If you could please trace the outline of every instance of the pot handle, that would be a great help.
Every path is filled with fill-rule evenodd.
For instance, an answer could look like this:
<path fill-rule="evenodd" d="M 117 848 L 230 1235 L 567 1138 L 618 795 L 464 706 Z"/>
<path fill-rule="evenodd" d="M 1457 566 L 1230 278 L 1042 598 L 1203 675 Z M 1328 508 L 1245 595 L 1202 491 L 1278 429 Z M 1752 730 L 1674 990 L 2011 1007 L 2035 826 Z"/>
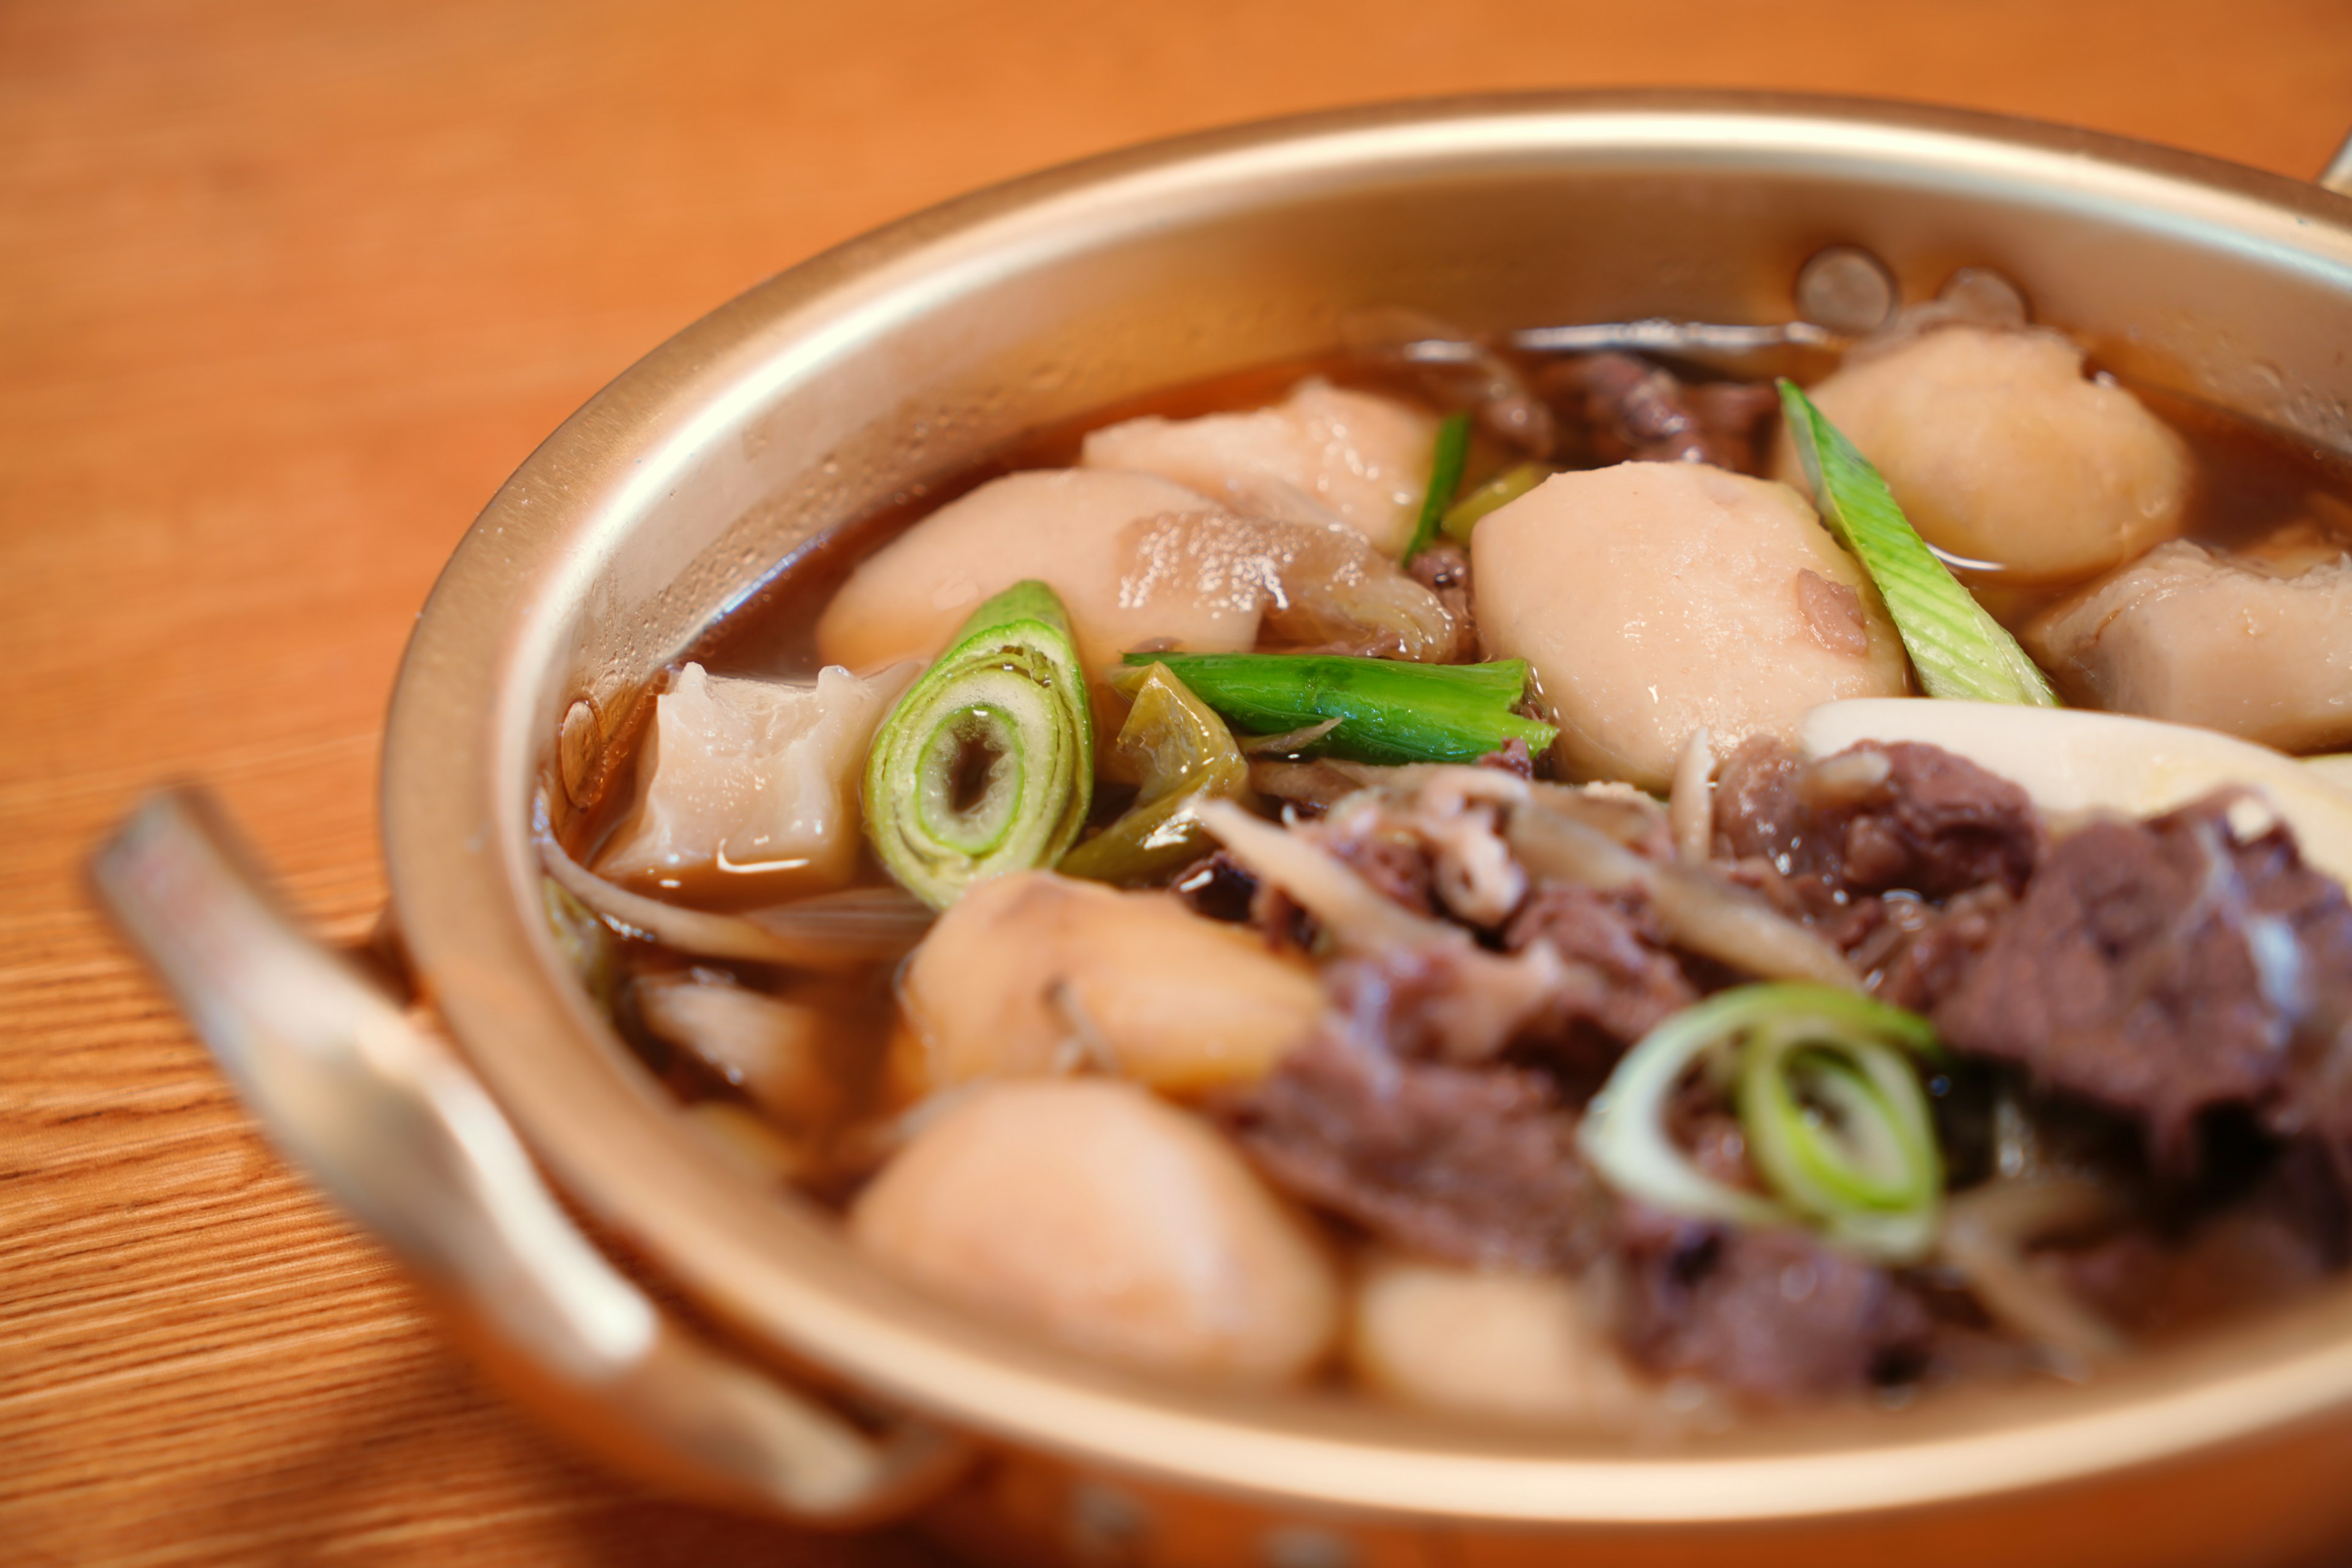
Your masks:
<path fill-rule="evenodd" d="M 831 1528 L 867 1524 L 907 1511 L 943 1489 L 970 1457 L 966 1443 L 927 1424 L 907 1420 L 877 1436 L 692 1338 L 599 1253 L 554 1200 L 500 1110 L 443 1041 L 354 963 L 309 938 L 267 890 L 265 880 L 208 798 L 184 788 L 151 796 L 98 852 L 90 868 L 99 899 L 185 1012 L 278 1147 L 416 1274 L 486 1363 L 575 1436 L 642 1473 L 703 1498 Z"/>
<path fill-rule="evenodd" d="M 2318 176 L 2315 183 L 2333 193 L 2352 196 L 2352 136 L 2348 136 Z"/>

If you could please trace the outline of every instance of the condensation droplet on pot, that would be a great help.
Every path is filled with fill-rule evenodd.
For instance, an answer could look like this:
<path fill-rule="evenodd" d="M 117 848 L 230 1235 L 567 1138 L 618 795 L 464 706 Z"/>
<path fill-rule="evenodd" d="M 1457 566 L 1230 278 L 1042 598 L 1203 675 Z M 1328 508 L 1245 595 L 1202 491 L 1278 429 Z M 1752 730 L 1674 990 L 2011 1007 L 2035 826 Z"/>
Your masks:
<path fill-rule="evenodd" d="M 1361 1555 L 1350 1542 L 1327 1530 L 1302 1526 L 1286 1526 L 1270 1531 L 1262 1540 L 1258 1559 L 1265 1568 L 1356 1568 Z"/>
<path fill-rule="evenodd" d="M 1937 300 L 1952 308 L 1957 317 L 1988 326 L 2014 328 L 2025 326 L 2031 320 L 2030 305 L 2021 289 L 2005 275 L 1990 268 L 1970 267 L 1959 269 L 1938 289 Z"/>
<path fill-rule="evenodd" d="M 593 778 L 599 741 L 599 729 L 595 710 L 586 699 L 575 700 L 567 710 L 561 723 L 558 740 L 558 768 L 566 796 L 574 806 L 587 804 L 587 790 Z"/>
<path fill-rule="evenodd" d="M 1112 1565 L 1141 1561 L 1141 1543 L 1150 1522 L 1143 1504 L 1129 1493 L 1097 1482 L 1082 1481 L 1071 1487 L 1066 1527 L 1070 1555 L 1079 1563 Z"/>
<path fill-rule="evenodd" d="M 1886 267 L 1871 252 L 1855 246 L 1832 246 L 1812 256 L 1799 271 L 1794 291 L 1796 308 L 1801 319 L 1833 331 L 1853 336 L 1864 336 L 1880 327 L 1893 312 L 1899 298 L 1895 281 Z"/>

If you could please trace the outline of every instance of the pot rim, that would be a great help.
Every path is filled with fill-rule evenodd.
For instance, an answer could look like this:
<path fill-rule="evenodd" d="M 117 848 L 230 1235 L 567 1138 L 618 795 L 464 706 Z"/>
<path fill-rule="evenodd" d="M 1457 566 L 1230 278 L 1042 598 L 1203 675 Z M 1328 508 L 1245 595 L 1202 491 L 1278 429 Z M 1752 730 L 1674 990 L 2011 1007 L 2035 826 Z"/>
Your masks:
<path fill-rule="evenodd" d="M 1279 196 L 1433 160 L 1706 157 L 1718 167 L 1903 167 L 1958 186 L 2002 185 L 2019 199 L 2110 208 L 2206 230 L 2352 288 L 2352 201 L 2280 176 L 2121 138 L 1975 112 L 1805 95 L 1666 89 L 1448 98 L 1322 112 L 1174 138 L 1072 163 L 951 200 L 817 255 L 721 307 L 651 352 L 568 418 L 501 487 L 452 556 L 418 619 L 391 703 L 382 774 L 386 864 L 400 922 L 425 989 L 505 1109 L 562 1186 L 707 1305 L 763 1343 L 965 1428 L 1191 1487 L 1381 1512 L 1578 1523 L 1737 1522 L 1948 1502 L 2110 1472 L 2352 1409 L 2352 1297 L 2340 1292 L 2083 1390 L 1945 1397 L 1899 1424 L 1826 1418 L 1664 1454 L 1296 1398 L 1228 1397 L 1128 1373 L 975 1324 L 865 1269 L 811 1205 L 779 1201 L 734 1174 L 666 1102 L 565 973 L 542 928 L 530 798 L 553 740 L 539 689 L 614 543 L 651 507 L 708 436 L 791 382 L 824 374 L 861 335 L 965 283 L 1168 215 Z"/>

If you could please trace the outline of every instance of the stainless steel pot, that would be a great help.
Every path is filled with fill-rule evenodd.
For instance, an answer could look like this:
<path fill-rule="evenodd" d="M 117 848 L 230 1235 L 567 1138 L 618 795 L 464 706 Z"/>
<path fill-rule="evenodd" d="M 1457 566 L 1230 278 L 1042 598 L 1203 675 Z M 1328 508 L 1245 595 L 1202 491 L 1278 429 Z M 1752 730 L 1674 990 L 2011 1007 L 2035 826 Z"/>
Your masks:
<path fill-rule="evenodd" d="M 655 676 L 725 613 L 846 522 L 1031 427 L 1165 384 L 1333 347 L 1349 312 L 1402 303 L 1477 329 L 1670 316 L 1723 322 L 1783 321 L 1800 265 L 1832 243 L 1874 252 L 1916 300 L 1963 265 L 1996 267 L 2113 366 L 2352 454 L 2352 200 L 2282 178 L 2104 136 L 1953 112 L 1788 97 L 1616 93 L 1445 101 L 1355 110 L 1188 138 L 1045 173 L 943 205 L 806 262 L 688 328 L 601 393 L 534 453 L 479 517 L 424 609 L 392 703 L 383 784 L 386 859 L 420 1009 L 293 931 L 196 800 L 160 796 L 101 853 L 96 883 L 284 1149 L 425 1280 L 483 1356 L 572 1434 L 685 1489 L 806 1521 L 850 1525 L 920 1507 L 965 1547 L 1013 1559 L 1288 1565 L 1685 1561 L 1736 1544 L 1746 1561 L 2180 1564 L 2275 1560 L 2352 1532 L 2352 1293 L 2343 1291 L 2082 1388 L 1947 1397 L 1904 1414 L 1827 1418 L 1662 1452 L 1480 1427 L 1310 1396 L 1226 1396 L 1087 1363 L 964 1320 L 866 1271 L 815 1208 L 754 1186 L 706 1143 L 569 978 L 547 931 L 529 818 L 542 786 L 564 810 Z M 689 1331 L 612 1258 L 692 1304 Z M 604 1241 L 603 1250 L 548 1193 L 534 1158 Z"/>

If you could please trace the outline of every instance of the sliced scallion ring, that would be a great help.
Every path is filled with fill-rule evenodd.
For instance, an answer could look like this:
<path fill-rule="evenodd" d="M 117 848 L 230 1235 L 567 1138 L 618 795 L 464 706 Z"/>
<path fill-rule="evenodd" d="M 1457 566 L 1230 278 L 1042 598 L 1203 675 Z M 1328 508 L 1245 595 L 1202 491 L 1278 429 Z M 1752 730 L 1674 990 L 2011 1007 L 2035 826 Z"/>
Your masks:
<path fill-rule="evenodd" d="M 1807 983 L 1778 983 L 1736 987 L 1673 1016 L 1644 1037 L 1618 1065 L 1584 1121 L 1580 1138 L 1586 1155 L 1612 1187 L 1668 1212 L 1746 1227 L 1805 1225 L 1848 1247 L 1888 1260 L 1922 1257 L 1933 1243 L 1943 1176 L 1932 1121 L 1912 1060 L 1941 1055 L 1932 1026 L 1917 1016 L 1840 988 Z M 1675 1143 L 1666 1122 L 1675 1094 L 1696 1068 L 1735 1098 L 1751 1158 L 1769 1194 L 1731 1186 L 1703 1173 Z"/>
<path fill-rule="evenodd" d="M 937 909 L 953 903 L 973 880 L 1052 863 L 1069 847 L 1087 818 L 1093 779 L 1092 719 L 1082 668 L 1063 605 L 1044 583 L 1024 581 L 986 601 L 962 626 L 947 650 L 915 681 L 877 730 L 862 787 L 866 831 L 882 865 L 906 888 Z"/>

